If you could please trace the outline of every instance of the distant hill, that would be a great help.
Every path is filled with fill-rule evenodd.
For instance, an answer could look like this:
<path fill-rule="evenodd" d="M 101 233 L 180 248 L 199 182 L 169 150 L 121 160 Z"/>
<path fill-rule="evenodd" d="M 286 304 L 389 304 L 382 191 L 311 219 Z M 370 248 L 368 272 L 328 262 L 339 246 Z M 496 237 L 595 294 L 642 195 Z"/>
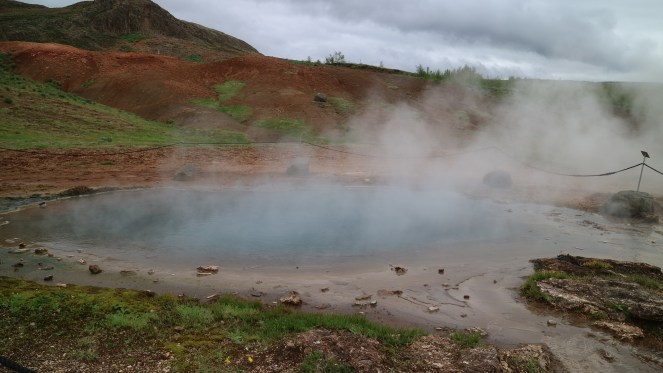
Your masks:
<path fill-rule="evenodd" d="M 0 0 L 0 40 L 7 41 L 51 42 L 69 45 L 88 50 L 101 50 L 154 53 L 168 55 L 197 61 L 222 59 L 247 54 L 258 54 L 257 50 L 247 43 L 230 35 L 189 22 L 178 20 L 168 12 L 150 0 L 106 0 L 84 1 L 62 8 L 49 8 L 38 5 L 27 4 L 11 0 Z"/>

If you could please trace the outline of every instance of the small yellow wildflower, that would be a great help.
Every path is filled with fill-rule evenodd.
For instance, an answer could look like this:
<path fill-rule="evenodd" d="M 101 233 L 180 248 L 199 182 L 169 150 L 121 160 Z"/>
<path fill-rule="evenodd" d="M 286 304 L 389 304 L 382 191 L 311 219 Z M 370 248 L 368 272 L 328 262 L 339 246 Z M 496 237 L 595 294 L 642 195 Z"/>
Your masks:
<path fill-rule="evenodd" d="M 225 360 L 225 364 L 227 365 L 231 363 L 230 359 L 229 358 L 228 356 Z"/>
<path fill-rule="evenodd" d="M 252 363 L 253 362 L 253 358 L 250 356 L 248 356 L 248 359 L 247 359 L 249 363 Z"/>

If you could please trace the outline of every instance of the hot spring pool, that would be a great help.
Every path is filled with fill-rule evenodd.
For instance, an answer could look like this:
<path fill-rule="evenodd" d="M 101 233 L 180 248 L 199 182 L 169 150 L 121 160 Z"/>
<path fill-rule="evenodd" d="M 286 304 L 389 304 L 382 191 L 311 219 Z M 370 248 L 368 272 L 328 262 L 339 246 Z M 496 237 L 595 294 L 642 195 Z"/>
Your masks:
<path fill-rule="evenodd" d="M 295 261 L 321 260 L 342 261 L 351 256 L 358 256 L 411 254 L 413 249 L 442 250 L 445 243 L 457 241 L 495 239 L 510 235 L 521 226 L 506 213 L 503 205 L 468 199 L 458 194 L 437 190 L 415 190 L 403 187 L 352 187 L 330 186 L 280 190 L 248 190 L 200 191 L 165 189 L 119 192 L 70 199 L 48 204 L 47 209 L 32 208 L 9 215 L 10 224 L 0 228 L 0 234 L 5 238 L 16 237 L 56 249 L 90 251 L 111 257 L 146 256 L 158 262 L 172 262 L 222 259 L 224 263 L 238 263 L 256 259 L 283 264 Z"/>

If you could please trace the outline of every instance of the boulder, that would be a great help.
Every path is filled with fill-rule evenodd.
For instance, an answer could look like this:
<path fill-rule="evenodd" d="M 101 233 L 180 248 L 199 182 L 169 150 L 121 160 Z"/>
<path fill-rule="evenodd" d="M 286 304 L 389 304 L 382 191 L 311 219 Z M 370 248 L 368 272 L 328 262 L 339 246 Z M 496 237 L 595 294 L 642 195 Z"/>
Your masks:
<path fill-rule="evenodd" d="M 656 209 L 660 207 L 649 193 L 634 191 L 620 191 L 612 196 L 601 208 L 601 212 L 614 217 L 623 218 L 639 219 L 651 222 L 658 222 L 658 218 L 655 214 Z"/>
<path fill-rule="evenodd" d="M 175 174 L 173 178 L 174 180 L 179 181 L 190 181 L 194 179 L 196 173 L 196 169 L 194 165 L 190 164 L 185 164 L 187 165 L 182 166 Z"/>
<path fill-rule="evenodd" d="M 483 183 L 488 186 L 495 188 L 510 188 L 512 185 L 512 179 L 510 173 L 502 170 L 497 170 L 487 173 L 483 178 Z"/>
<path fill-rule="evenodd" d="M 296 157 L 289 166 L 286 171 L 286 174 L 290 176 L 307 176 L 309 173 L 309 158 L 305 157 Z"/>
<path fill-rule="evenodd" d="M 315 94 L 314 99 L 315 102 L 320 102 L 322 103 L 327 102 L 327 96 L 323 93 L 318 92 L 318 93 Z"/>

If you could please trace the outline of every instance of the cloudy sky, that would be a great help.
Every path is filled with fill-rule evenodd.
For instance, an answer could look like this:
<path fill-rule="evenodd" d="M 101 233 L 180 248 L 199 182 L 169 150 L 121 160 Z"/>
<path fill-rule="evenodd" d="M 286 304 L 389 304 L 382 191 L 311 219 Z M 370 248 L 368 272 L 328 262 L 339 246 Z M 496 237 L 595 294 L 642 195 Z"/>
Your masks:
<path fill-rule="evenodd" d="M 470 65 L 485 75 L 496 77 L 520 76 L 550 79 L 663 81 L 663 0 L 441 0 L 271 0 L 153 0 L 176 17 L 219 30 L 248 42 L 265 55 L 285 58 L 322 60 L 334 51 L 341 51 L 349 62 L 358 62 L 413 71 L 418 64 L 440 70 Z M 77 1 L 23 0 L 53 7 L 67 6 Z"/>

